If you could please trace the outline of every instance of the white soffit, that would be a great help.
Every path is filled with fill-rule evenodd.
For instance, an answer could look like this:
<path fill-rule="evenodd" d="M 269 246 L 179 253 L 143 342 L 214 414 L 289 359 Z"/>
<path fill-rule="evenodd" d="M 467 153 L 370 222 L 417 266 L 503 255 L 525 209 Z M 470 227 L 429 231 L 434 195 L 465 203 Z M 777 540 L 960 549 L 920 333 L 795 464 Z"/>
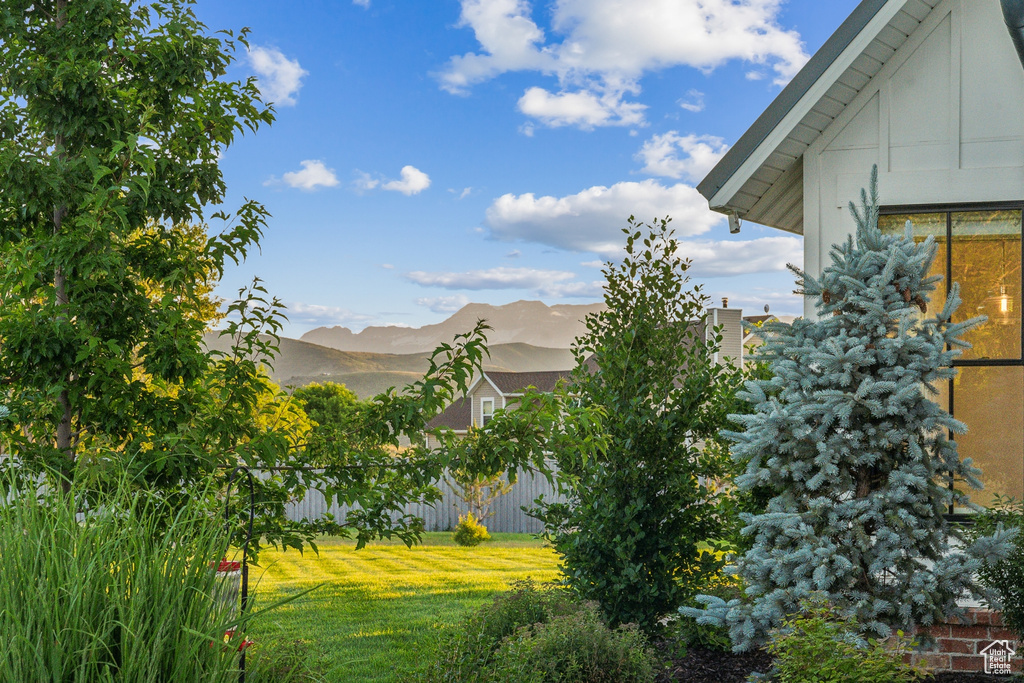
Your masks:
<path fill-rule="evenodd" d="M 698 186 L 713 210 L 723 213 L 735 213 L 744 219 L 798 234 L 803 234 L 803 155 L 806 150 L 884 66 L 886 62 L 907 40 L 941 0 L 864 0 L 853 13 Z"/>

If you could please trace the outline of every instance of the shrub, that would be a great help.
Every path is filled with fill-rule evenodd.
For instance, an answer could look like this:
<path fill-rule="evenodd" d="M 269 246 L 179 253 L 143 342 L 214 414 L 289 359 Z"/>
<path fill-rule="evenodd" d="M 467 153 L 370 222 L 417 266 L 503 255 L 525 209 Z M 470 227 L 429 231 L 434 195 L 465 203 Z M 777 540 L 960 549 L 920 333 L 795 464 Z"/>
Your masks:
<path fill-rule="evenodd" d="M 607 683 L 653 681 L 654 660 L 643 635 L 633 624 L 611 630 L 605 625 L 595 602 L 576 602 L 566 591 L 557 588 L 539 589 L 530 581 L 514 582 L 510 591 L 496 596 L 491 603 L 482 607 L 438 647 L 438 654 L 421 679 L 433 683 L 447 682 L 502 683 L 509 681 L 536 683 L 550 681 Z"/>
<path fill-rule="evenodd" d="M 902 663 L 902 655 L 915 645 L 904 638 L 902 632 L 897 632 L 888 645 L 876 640 L 863 640 L 859 634 L 859 627 L 854 617 L 842 618 L 820 595 L 800 602 L 803 612 L 786 618 L 779 629 L 773 631 L 766 648 L 775 658 L 772 678 L 782 683 L 899 683 L 917 680 L 924 674 L 918 669 Z"/>
<path fill-rule="evenodd" d="M 1024 636 L 1024 539 L 1020 530 L 1024 529 L 1024 502 L 1010 497 L 995 495 L 991 506 L 975 515 L 970 535 L 976 539 L 995 532 L 1001 524 L 1004 528 L 1018 530 L 1009 555 L 1003 560 L 984 560 L 978 574 L 980 583 L 991 592 L 990 606 L 1002 609 L 1004 622 L 1020 636 Z"/>
<path fill-rule="evenodd" d="M 432 682 L 486 681 L 493 669 L 495 653 L 504 639 L 516 633 L 518 629 L 548 622 L 552 618 L 573 613 L 578 608 L 566 591 L 556 588 L 538 589 L 531 580 L 512 582 L 510 591 L 495 596 L 492 602 L 481 607 L 461 626 L 437 645 L 437 653 L 426 671 L 424 680 Z"/>
<path fill-rule="evenodd" d="M 648 649 L 645 636 L 635 624 L 623 625 L 612 631 L 602 620 L 596 603 L 588 602 L 579 605 L 573 614 L 552 617 L 547 623 L 521 627 L 501 644 L 494 657 L 494 669 L 490 680 L 529 683 L 627 683 L 653 681 L 655 668 L 653 653 Z"/>
<path fill-rule="evenodd" d="M 467 514 L 459 517 L 459 522 L 453 534 L 453 538 L 456 543 L 461 546 L 475 546 L 482 542 L 490 538 L 487 528 L 474 516 L 472 512 L 467 512 Z"/>
<path fill-rule="evenodd" d="M 720 625 L 700 623 L 692 617 L 681 613 L 674 623 L 675 639 L 678 643 L 686 648 L 696 647 L 709 650 L 729 651 L 732 645 L 728 627 Z M 715 581 L 710 582 L 706 593 L 727 601 L 741 598 L 743 594 L 741 582 L 735 577 L 720 573 Z M 696 600 L 684 607 L 698 607 Z"/>
<path fill-rule="evenodd" d="M 122 484 L 115 491 L 93 499 L 86 505 L 80 488 L 50 490 L 38 496 L 34 486 L 26 491 L 4 487 L 8 502 L 0 507 L 0 639 L 0 681 L 75 681 L 79 683 L 140 683 L 162 681 L 237 681 L 238 649 L 245 623 L 227 644 L 221 645 L 227 627 L 238 624 L 237 603 L 215 599 L 220 582 L 208 563 L 220 560 L 228 545 L 219 511 L 208 513 L 197 503 L 169 513 L 164 502 Z M 198 490 L 196 500 L 208 498 Z"/>

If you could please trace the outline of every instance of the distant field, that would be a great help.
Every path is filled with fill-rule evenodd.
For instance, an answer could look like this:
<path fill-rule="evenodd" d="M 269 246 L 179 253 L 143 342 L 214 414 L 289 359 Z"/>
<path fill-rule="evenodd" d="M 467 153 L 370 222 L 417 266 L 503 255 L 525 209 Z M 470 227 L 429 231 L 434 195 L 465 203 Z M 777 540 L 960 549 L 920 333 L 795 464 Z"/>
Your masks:
<path fill-rule="evenodd" d="M 420 663 L 444 628 L 459 622 L 466 614 L 506 587 L 511 580 L 531 578 L 540 583 L 558 577 L 556 553 L 525 534 L 494 534 L 492 540 L 474 548 L 462 548 L 453 544 L 450 533 L 426 533 L 423 544 L 410 549 L 397 542 L 382 542 L 356 551 L 352 542 L 326 539 L 320 547 L 320 555 L 266 551 L 260 558 L 263 568 L 254 568 L 253 579 L 260 579 L 256 590 L 259 605 L 322 583 L 318 590 L 271 613 L 251 632 L 257 643 L 252 656 L 258 661 L 261 648 L 289 647 L 290 642 L 303 641 L 302 650 L 327 682 L 397 683 Z"/>

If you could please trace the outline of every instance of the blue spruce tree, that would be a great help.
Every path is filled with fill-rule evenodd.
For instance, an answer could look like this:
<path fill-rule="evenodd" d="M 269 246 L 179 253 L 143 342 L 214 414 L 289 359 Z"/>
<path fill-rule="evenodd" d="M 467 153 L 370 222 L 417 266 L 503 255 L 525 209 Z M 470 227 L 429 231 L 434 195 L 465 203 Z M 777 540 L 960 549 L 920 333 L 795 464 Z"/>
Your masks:
<path fill-rule="evenodd" d="M 854 615 L 869 633 L 885 638 L 893 630 L 931 624 L 958 614 L 957 597 L 978 592 L 973 580 L 981 558 L 1005 554 L 1009 534 L 1001 530 L 968 546 L 945 516 L 952 506 L 971 507 L 968 497 L 954 486 L 980 488 L 979 471 L 960 457 L 951 435 L 967 431 L 934 401 L 938 385 L 956 374 L 950 363 L 969 344 L 961 337 L 985 319 L 950 323 L 960 300 L 955 283 L 938 317 L 924 317 L 940 276 L 927 276 L 937 248 L 932 237 L 919 243 L 910 236 L 883 235 L 878 228 L 877 168 L 859 210 L 851 203 L 857 234 L 831 250 L 831 263 L 817 280 L 791 266 L 805 295 L 815 298 L 819 319 L 766 326 L 761 356 L 773 368 L 772 380 L 747 382 L 746 400 L 756 406 L 755 414 L 732 417 L 746 429 L 725 435 L 735 442 L 733 456 L 747 464 L 736 484 L 742 490 L 764 487 L 776 492 L 763 514 L 745 516 L 745 533 L 754 536 L 754 544 L 734 567 L 746 586 L 746 599 L 729 601 L 701 595 L 705 608 L 682 610 L 702 623 L 727 625 L 736 651 L 754 647 L 810 594 L 824 594 L 843 614 Z"/>

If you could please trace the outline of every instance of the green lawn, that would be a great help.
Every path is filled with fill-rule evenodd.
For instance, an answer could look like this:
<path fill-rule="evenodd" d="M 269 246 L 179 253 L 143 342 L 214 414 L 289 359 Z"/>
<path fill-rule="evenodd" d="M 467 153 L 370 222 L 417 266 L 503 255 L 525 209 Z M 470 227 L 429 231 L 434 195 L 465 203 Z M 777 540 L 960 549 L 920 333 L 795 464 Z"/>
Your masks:
<path fill-rule="evenodd" d="M 293 652 L 311 662 L 326 681 L 398 682 L 421 661 L 442 628 L 459 622 L 466 614 L 516 579 L 532 578 L 538 582 L 554 580 L 558 573 L 555 552 L 525 534 L 493 534 L 491 540 L 472 549 L 455 546 L 449 533 L 426 534 L 422 544 L 411 549 L 398 542 L 374 544 L 356 552 L 353 542 L 329 539 L 320 543 L 320 554 L 265 551 L 260 558 L 261 567 L 252 569 L 252 581 L 258 581 L 256 606 L 322 583 L 323 587 L 267 615 L 251 632 L 257 644 L 252 651 L 252 663 L 257 664 L 273 650 Z"/>

